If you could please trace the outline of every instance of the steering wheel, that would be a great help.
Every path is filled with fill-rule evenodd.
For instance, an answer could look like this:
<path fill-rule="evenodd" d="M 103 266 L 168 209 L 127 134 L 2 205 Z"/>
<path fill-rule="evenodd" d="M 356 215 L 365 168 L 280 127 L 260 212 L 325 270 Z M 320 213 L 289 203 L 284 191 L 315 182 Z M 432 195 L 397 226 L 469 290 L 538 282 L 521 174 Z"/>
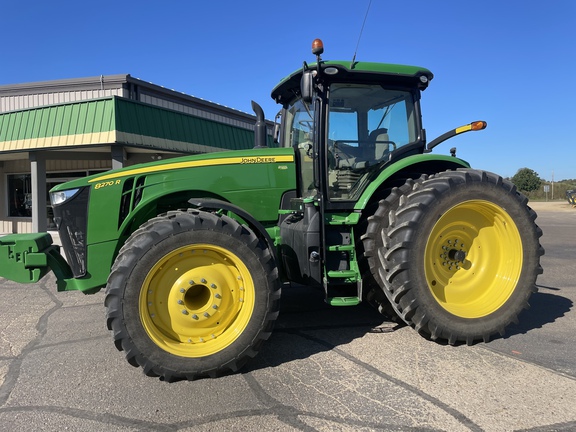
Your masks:
<path fill-rule="evenodd" d="M 310 140 L 306 140 L 301 142 L 298 144 L 298 149 L 303 150 L 305 150 L 307 156 L 311 158 L 313 157 L 312 151 L 313 147 L 312 141 Z"/>

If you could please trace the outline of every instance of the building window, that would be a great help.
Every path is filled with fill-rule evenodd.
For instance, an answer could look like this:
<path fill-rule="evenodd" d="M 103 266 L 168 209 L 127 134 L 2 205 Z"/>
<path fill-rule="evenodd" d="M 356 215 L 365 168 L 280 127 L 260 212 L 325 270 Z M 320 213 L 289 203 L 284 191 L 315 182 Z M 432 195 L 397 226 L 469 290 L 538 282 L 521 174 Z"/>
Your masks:
<path fill-rule="evenodd" d="M 8 214 L 9 217 L 32 217 L 32 189 L 31 174 L 7 174 L 8 195 L 9 199 Z M 106 170 L 89 170 L 85 171 L 59 172 L 47 173 L 46 178 L 47 189 L 46 200 L 48 219 L 48 228 L 52 230 L 55 226 L 53 220 L 53 215 L 49 197 L 49 190 L 57 185 L 71 180 L 106 171 Z"/>
<path fill-rule="evenodd" d="M 9 208 L 9 212 L 8 216 L 15 217 L 32 217 L 32 199 L 31 174 L 17 174 L 15 175 L 8 175 L 8 186 Z"/>

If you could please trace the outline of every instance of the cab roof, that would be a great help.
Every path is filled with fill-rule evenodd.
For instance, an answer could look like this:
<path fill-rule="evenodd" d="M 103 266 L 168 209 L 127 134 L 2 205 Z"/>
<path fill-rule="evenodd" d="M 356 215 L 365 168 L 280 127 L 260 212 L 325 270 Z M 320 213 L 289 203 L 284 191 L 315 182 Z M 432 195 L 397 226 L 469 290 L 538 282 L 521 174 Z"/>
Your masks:
<path fill-rule="evenodd" d="M 384 84 L 399 86 L 414 87 L 423 90 L 427 87 L 429 82 L 433 77 L 432 72 L 425 68 L 414 66 L 369 62 L 331 61 L 322 61 L 319 68 L 324 71 L 329 68 L 334 68 L 338 72 L 328 75 L 324 72 L 323 76 L 332 81 L 355 82 L 380 82 Z M 303 72 L 303 67 L 283 79 L 272 91 L 271 96 L 277 103 L 284 104 L 289 102 L 300 93 L 300 82 Z M 310 69 L 317 69 L 317 64 L 313 63 L 307 66 Z"/>

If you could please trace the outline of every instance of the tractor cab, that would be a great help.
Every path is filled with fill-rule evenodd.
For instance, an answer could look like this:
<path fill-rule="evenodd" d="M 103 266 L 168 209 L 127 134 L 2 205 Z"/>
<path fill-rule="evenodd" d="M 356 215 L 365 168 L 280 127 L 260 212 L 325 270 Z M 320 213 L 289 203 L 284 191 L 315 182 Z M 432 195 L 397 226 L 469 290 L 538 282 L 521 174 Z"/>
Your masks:
<path fill-rule="evenodd" d="M 280 146 L 294 148 L 298 182 L 297 198 L 292 200 L 289 216 L 281 222 L 281 257 L 289 280 L 324 286 L 328 303 L 335 305 L 357 304 L 362 298 L 362 283 L 357 261 L 354 228 L 360 218 L 360 212 L 357 208 L 358 201 L 386 167 L 407 156 L 425 153 L 425 135 L 422 127 L 419 101 L 421 90 L 425 89 L 434 75 L 424 68 L 388 64 L 321 60 L 321 42 L 316 40 L 313 52 L 317 53 L 317 62 L 303 67 L 286 78 L 273 90 L 272 97 L 283 106 L 279 139 Z"/>

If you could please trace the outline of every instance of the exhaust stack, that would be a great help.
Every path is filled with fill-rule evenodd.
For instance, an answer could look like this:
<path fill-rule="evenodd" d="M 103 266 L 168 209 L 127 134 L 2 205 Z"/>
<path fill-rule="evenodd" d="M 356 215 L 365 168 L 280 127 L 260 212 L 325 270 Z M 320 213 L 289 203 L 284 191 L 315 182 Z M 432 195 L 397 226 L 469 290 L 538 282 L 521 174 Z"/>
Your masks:
<path fill-rule="evenodd" d="M 256 115 L 257 119 L 255 124 L 254 135 L 255 144 L 254 148 L 267 148 L 267 129 L 264 116 L 263 110 L 260 105 L 253 101 L 251 103 L 252 108 Z"/>

